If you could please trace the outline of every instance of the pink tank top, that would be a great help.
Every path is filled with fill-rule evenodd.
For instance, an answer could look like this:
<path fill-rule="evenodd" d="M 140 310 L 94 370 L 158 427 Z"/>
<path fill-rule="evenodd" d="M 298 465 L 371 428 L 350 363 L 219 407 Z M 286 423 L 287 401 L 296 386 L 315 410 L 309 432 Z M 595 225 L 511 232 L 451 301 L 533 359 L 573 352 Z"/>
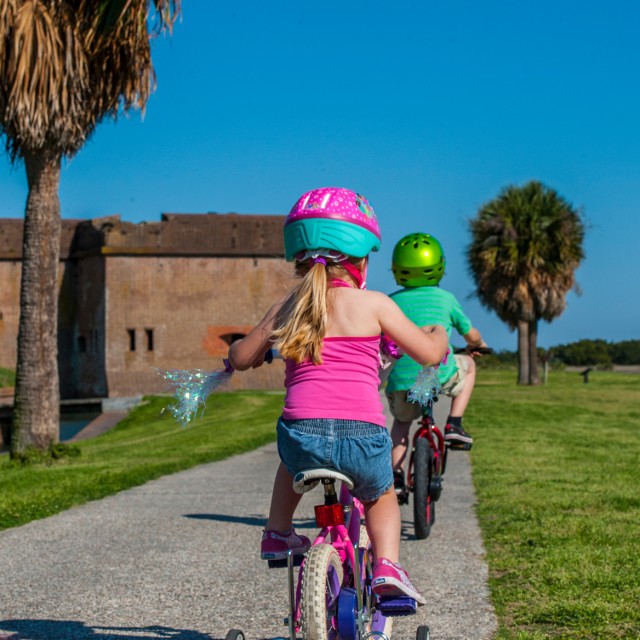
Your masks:
<path fill-rule="evenodd" d="M 386 427 L 386 421 L 378 389 L 379 383 L 378 367 L 379 363 L 380 336 L 365 337 L 331 337 L 323 339 L 322 365 L 315 365 L 309 361 L 297 364 L 290 360 L 286 361 L 285 383 L 286 391 L 283 418 L 289 420 L 315 418 L 328 418 L 363 421 Z"/>

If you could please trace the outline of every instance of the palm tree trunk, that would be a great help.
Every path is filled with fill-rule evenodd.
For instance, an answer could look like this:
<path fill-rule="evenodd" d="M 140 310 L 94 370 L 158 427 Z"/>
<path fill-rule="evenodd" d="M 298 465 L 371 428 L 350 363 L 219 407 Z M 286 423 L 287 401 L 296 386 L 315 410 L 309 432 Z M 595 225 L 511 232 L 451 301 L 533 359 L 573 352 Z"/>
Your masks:
<path fill-rule="evenodd" d="M 42 452 L 58 440 L 60 419 L 59 404 L 59 384 L 57 358 L 58 288 L 58 271 L 61 225 L 58 193 L 60 176 L 60 156 L 34 152 L 24 154 L 29 191 L 26 206 L 24 229 L 19 331 L 18 337 L 16 385 L 11 444 L 11 452 L 14 456 L 32 448 Z"/>
<path fill-rule="evenodd" d="M 519 321 L 517 325 L 518 337 L 518 362 L 519 366 L 518 379 L 518 384 L 524 385 L 529 384 L 529 376 L 530 372 L 529 365 L 529 340 L 528 336 L 529 332 L 529 324 L 525 321 Z"/>
<path fill-rule="evenodd" d="M 528 346 L 529 356 L 529 385 L 539 385 L 538 359 L 537 348 L 537 328 L 538 324 L 536 319 L 529 322 L 529 342 Z"/>

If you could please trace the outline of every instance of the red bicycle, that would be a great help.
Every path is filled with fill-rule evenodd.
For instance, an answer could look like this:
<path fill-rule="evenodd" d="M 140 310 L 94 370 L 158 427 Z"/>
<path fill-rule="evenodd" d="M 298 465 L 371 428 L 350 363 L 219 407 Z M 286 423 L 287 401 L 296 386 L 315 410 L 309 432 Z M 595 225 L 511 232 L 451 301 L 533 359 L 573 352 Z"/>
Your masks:
<path fill-rule="evenodd" d="M 424 409 L 418 428 L 413 437 L 406 478 L 403 486 L 396 488 L 399 504 L 409 504 L 409 495 L 413 493 L 413 505 L 415 534 L 418 539 L 424 539 L 428 537 L 435 520 L 435 504 L 440 498 L 442 491 L 442 478 L 445 472 L 448 447 L 445 445 L 444 434 L 435 423 L 433 416 L 433 404 L 431 401 Z"/>
<path fill-rule="evenodd" d="M 413 437 L 406 480 L 396 490 L 400 504 L 408 504 L 410 492 L 414 494 L 414 523 L 416 538 L 421 539 L 427 538 L 435 521 L 435 504 L 442 494 L 442 478 L 445 472 L 448 450 L 468 450 L 471 446 L 464 443 L 445 443 L 444 433 L 435 423 L 433 413 L 433 403 L 437 397 L 424 407 L 418 428 Z M 472 350 L 475 354 L 488 355 L 494 352 L 490 347 L 479 347 Z M 454 353 L 470 353 L 465 349 L 457 349 Z"/>

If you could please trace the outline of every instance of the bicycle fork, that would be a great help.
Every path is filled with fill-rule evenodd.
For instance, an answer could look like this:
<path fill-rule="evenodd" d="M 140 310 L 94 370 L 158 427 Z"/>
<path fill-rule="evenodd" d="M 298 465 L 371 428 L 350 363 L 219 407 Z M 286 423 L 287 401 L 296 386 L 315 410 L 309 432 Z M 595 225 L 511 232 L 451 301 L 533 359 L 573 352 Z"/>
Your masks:
<path fill-rule="evenodd" d="M 296 602 L 294 582 L 294 561 L 292 551 L 289 551 L 287 555 L 287 569 L 289 592 L 289 614 L 285 621 L 288 627 L 290 640 L 297 640 L 295 628 L 295 622 Z"/>

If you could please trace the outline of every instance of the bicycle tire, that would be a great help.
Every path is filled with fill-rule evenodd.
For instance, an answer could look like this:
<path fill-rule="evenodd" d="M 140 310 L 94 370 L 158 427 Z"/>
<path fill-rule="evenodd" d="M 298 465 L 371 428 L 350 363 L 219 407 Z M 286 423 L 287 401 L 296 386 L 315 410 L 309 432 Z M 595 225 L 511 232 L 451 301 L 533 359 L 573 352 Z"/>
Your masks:
<path fill-rule="evenodd" d="M 430 488 L 434 464 L 433 463 L 434 456 L 428 442 L 425 438 L 419 438 L 416 442 L 414 454 L 414 522 L 415 534 L 418 539 L 426 539 L 430 534 L 432 519 L 432 511 L 433 503 L 430 493 Z"/>
<path fill-rule="evenodd" d="M 302 636 L 307 640 L 335 640 L 337 636 L 337 611 L 338 599 L 343 578 L 343 568 L 337 552 L 330 544 L 319 544 L 311 548 L 306 559 L 302 581 L 301 605 L 302 619 Z"/>
<path fill-rule="evenodd" d="M 245 636 L 243 632 L 241 630 L 235 629 L 231 629 L 227 634 L 225 637 L 225 640 L 245 640 Z"/>
<path fill-rule="evenodd" d="M 416 636 L 416 640 L 430 640 L 430 632 L 429 627 L 425 625 L 422 625 L 417 628 Z"/>

